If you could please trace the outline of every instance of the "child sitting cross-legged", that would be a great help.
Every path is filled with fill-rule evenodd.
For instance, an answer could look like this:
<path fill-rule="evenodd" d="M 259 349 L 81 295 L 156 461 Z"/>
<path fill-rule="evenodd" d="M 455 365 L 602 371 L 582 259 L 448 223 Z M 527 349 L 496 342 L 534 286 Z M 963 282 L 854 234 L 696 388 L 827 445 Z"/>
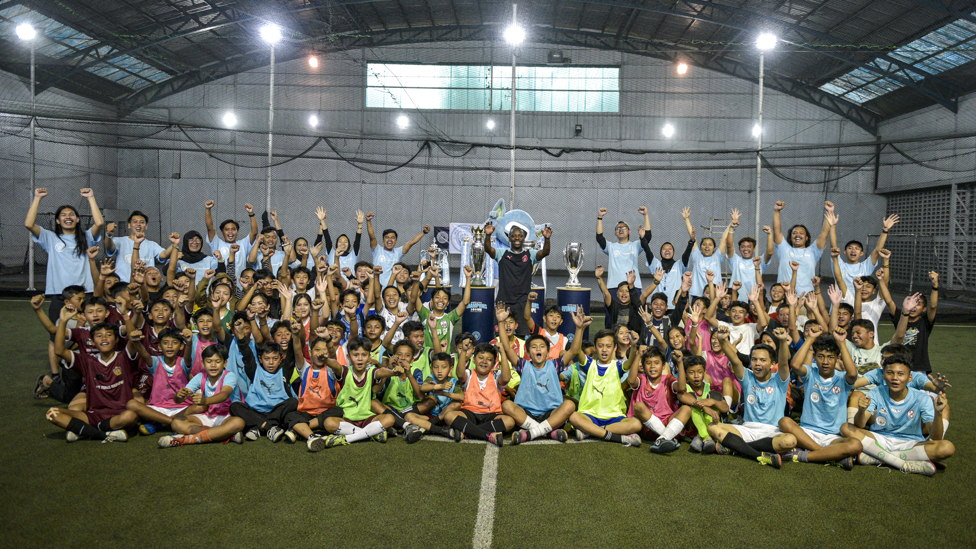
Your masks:
<path fill-rule="evenodd" d="M 511 377 L 508 358 L 504 353 L 500 354 L 497 348 L 488 343 L 480 343 L 474 349 L 474 370 L 469 370 L 466 364 L 458 363 L 455 367 L 457 380 L 463 390 L 464 398 L 460 410 L 447 412 L 444 421 L 454 429 L 469 437 L 487 441 L 499 447 L 503 446 L 503 434 L 514 429 L 516 422 L 512 417 L 503 414 L 501 403 L 503 392 Z M 498 370 L 494 370 L 496 360 L 500 361 L 502 367 Z"/>

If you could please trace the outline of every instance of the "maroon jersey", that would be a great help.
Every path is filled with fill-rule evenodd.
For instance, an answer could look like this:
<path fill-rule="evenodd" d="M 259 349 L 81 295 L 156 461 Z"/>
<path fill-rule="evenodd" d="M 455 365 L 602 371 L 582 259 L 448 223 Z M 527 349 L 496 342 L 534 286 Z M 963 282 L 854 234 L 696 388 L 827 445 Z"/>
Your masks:
<path fill-rule="evenodd" d="M 87 396 L 87 406 L 89 411 L 123 411 L 127 402 L 133 397 L 132 391 L 138 369 L 136 356 L 128 356 L 127 351 L 118 352 L 107 362 L 103 362 L 99 354 L 93 356 L 82 352 L 74 351 L 72 355 L 72 360 L 68 367 L 77 370 L 82 374 Z"/>
<path fill-rule="evenodd" d="M 68 339 L 77 345 L 78 350 L 84 351 L 88 355 L 98 356 L 99 352 L 92 340 L 89 328 L 85 327 L 79 327 L 69 330 Z M 126 345 L 126 340 L 123 338 L 119 338 L 116 350 L 122 350 Z"/>
<path fill-rule="evenodd" d="M 123 326 L 125 323 L 125 318 L 117 309 L 113 304 L 108 307 L 108 313 L 105 321 L 114 324 L 118 326 Z"/>

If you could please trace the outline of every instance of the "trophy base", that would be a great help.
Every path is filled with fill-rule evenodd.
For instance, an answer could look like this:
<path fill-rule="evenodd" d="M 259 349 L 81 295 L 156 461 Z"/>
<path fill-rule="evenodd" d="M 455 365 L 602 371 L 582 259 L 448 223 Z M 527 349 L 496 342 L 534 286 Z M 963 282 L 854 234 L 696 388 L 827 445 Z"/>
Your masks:
<path fill-rule="evenodd" d="M 557 290 L 579 291 L 583 291 L 590 292 L 592 288 L 577 286 L 571 286 L 567 285 L 562 287 L 558 287 Z"/>

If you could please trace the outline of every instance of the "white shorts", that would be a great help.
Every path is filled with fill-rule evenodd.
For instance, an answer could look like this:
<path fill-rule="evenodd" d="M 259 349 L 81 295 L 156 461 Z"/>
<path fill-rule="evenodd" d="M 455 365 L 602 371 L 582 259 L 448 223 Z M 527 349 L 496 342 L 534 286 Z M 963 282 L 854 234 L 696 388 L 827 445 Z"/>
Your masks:
<path fill-rule="evenodd" d="M 875 439 L 878 445 L 889 452 L 898 452 L 907 450 L 912 448 L 921 442 L 911 439 L 903 439 L 890 436 L 886 436 L 872 431 L 871 434 Z"/>
<path fill-rule="evenodd" d="M 152 405 L 148 405 L 148 409 L 149 408 L 166 416 L 171 418 L 186 410 L 186 407 L 180 408 L 163 408 L 158 406 Z"/>
<path fill-rule="evenodd" d="M 203 414 L 195 414 L 191 417 L 194 417 L 200 421 L 205 427 L 215 427 L 220 425 L 226 420 L 230 417 L 230 415 L 210 416 Z"/>
<path fill-rule="evenodd" d="M 825 434 L 802 427 L 800 428 L 815 442 L 822 447 L 825 447 L 829 445 L 834 441 L 841 438 L 838 434 Z"/>
<path fill-rule="evenodd" d="M 732 425 L 733 428 L 739 432 L 741 437 L 746 443 L 750 443 L 760 439 L 774 437 L 782 433 L 776 426 L 755 422 L 747 422 L 740 425 Z"/>

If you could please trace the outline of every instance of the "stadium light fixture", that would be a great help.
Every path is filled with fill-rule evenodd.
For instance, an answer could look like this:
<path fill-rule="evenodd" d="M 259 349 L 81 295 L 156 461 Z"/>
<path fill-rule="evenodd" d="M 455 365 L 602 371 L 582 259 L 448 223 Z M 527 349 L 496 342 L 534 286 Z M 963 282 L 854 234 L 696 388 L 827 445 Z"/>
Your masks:
<path fill-rule="evenodd" d="M 33 40 L 36 36 L 36 31 L 32 25 L 28 23 L 22 23 L 17 26 L 15 30 L 17 35 L 19 39 L 26 41 Z"/>
<path fill-rule="evenodd" d="M 682 75 L 686 74 L 688 70 L 688 66 L 687 64 L 682 62 L 677 65 L 676 70 L 677 74 Z"/>
<path fill-rule="evenodd" d="M 404 129 L 408 127 L 409 123 L 409 119 L 408 117 L 404 115 L 400 115 L 397 119 L 396 121 L 397 125 L 400 129 Z"/>
<path fill-rule="evenodd" d="M 309 117 L 308 121 L 309 125 L 311 128 L 315 128 L 319 125 L 319 119 L 316 114 L 315 116 L 314 114 Z"/>
<path fill-rule="evenodd" d="M 223 124 L 228 128 L 232 128 L 236 126 L 238 122 L 236 115 L 232 112 L 228 112 L 223 115 L 222 120 Z"/>
<path fill-rule="evenodd" d="M 308 60 L 309 66 L 312 68 L 316 68 L 319 66 L 319 62 L 316 56 L 310 56 Z"/>
<path fill-rule="evenodd" d="M 667 122 L 662 129 L 662 133 L 665 138 L 669 138 L 673 137 L 675 133 L 675 129 L 673 125 Z"/>
<path fill-rule="evenodd" d="M 762 134 L 762 130 L 761 125 L 757 124 L 755 125 L 754 125 L 752 129 L 752 133 L 753 137 L 758 137 Z"/>
<path fill-rule="evenodd" d="M 756 40 L 756 47 L 761 51 L 768 51 L 774 48 L 778 44 L 778 39 L 776 35 L 767 32 L 759 35 Z"/>
<path fill-rule="evenodd" d="M 514 46 L 520 45 L 525 40 L 525 30 L 518 25 L 512 24 L 504 30 L 504 38 L 507 43 Z"/>
<path fill-rule="evenodd" d="M 260 30 L 260 37 L 266 42 L 272 45 L 276 44 L 282 37 L 281 28 L 277 25 L 272 23 L 263 26 Z"/>
<path fill-rule="evenodd" d="M 495 127 L 495 123 L 492 119 L 488 119 L 486 126 L 489 131 L 494 129 Z"/>

